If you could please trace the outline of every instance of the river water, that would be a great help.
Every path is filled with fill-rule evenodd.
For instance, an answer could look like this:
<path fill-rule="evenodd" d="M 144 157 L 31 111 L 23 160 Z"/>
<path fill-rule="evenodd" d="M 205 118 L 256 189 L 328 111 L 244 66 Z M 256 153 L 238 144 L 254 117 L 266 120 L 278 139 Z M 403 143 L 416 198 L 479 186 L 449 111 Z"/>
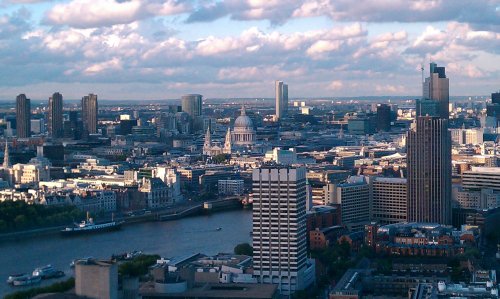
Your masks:
<path fill-rule="evenodd" d="M 10 286 L 3 282 L 11 273 L 31 273 L 35 267 L 51 264 L 57 269 L 65 271 L 66 275 L 73 275 L 69 265 L 73 259 L 87 257 L 108 258 L 113 254 L 141 250 L 146 253 L 158 254 L 164 257 L 177 257 L 195 253 L 214 254 L 221 252 L 232 252 L 235 245 L 251 241 L 250 231 L 252 230 L 252 215 L 251 210 L 235 210 L 165 222 L 154 222 L 140 223 L 122 227 L 120 231 L 73 237 L 63 237 L 55 235 L 31 238 L 20 241 L 6 241 L 0 242 L 0 293 L 1 297 L 6 294 L 23 288 Z M 42 281 L 42 285 L 53 283 L 55 280 Z M 223 229 L 218 231 L 218 226 Z"/>

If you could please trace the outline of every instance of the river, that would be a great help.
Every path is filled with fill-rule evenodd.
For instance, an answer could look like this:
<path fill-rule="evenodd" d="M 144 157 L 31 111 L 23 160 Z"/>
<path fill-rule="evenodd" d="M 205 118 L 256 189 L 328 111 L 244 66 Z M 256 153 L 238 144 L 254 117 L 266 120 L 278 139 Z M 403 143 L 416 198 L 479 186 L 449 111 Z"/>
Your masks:
<path fill-rule="evenodd" d="M 195 253 L 214 254 L 221 252 L 232 252 L 234 246 L 240 243 L 251 241 L 250 231 L 252 230 L 252 215 L 251 210 L 235 210 L 224 212 L 220 212 L 209 215 L 199 216 L 166 222 L 151 222 L 141 223 L 125 226 L 120 231 L 99 234 L 71 237 L 63 237 L 56 235 L 30 238 L 22 241 L 4 241 L 0 243 L 0 280 L 6 280 L 9 274 L 31 272 L 35 267 L 51 264 L 57 269 L 65 271 L 67 277 L 73 273 L 68 264 L 74 259 L 83 257 L 108 258 L 113 254 L 141 250 L 146 253 L 158 254 L 164 257 L 177 257 Z M 25 288 L 12 287 L 0 281 L 0 296 Z M 42 285 L 51 284 L 54 280 L 42 281 Z M 218 231 L 218 226 L 223 229 Z"/>

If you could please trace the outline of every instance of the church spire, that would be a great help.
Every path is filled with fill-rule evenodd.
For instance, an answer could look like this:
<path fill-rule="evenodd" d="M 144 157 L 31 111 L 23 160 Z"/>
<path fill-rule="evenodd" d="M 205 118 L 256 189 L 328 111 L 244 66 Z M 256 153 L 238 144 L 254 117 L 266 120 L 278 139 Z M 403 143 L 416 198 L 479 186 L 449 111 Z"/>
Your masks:
<path fill-rule="evenodd" d="M 6 169 L 11 167 L 9 153 L 8 142 L 6 138 L 5 143 L 5 148 L 4 155 L 3 168 L 5 168 Z"/>
<path fill-rule="evenodd" d="M 206 132 L 204 141 L 203 152 L 204 155 L 208 155 L 210 153 L 212 145 L 211 142 L 211 136 L 210 127 L 208 127 Z"/>
<path fill-rule="evenodd" d="M 232 148 L 232 141 L 231 130 L 229 126 L 226 134 L 224 146 L 224 151 L 223 149 L 224 154 L 231 154 Z"/>
<path fill-rule="evenodd" d="M 242 105 L 241 114 L 241 116 L 245 116 L 246 114 L 246 112 L 245 105 Z"/>

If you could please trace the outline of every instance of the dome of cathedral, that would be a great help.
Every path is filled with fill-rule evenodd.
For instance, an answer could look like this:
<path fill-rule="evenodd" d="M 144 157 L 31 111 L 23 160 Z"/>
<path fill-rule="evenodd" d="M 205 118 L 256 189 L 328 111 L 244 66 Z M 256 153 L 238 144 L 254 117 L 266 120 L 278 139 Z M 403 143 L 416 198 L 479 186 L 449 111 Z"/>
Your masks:
<path fill-rule="evenodd" d="M 240 116 L 236 118 L 234 125 L 234 128 L 252 128 L 253 130 L 253 123 L 250 117 L 246 115 L 246 112 L 244 107 L 243 106 Z"/>

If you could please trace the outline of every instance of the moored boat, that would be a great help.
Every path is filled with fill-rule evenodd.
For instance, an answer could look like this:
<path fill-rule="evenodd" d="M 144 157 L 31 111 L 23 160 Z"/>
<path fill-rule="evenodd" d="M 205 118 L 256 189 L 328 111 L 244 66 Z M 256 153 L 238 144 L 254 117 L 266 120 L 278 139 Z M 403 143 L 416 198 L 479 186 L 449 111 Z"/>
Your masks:
<path fill-rule="evenodd" d="M 9 276 L 6 282 L 9 284 L 14 284 L 12 283 L 16 280 L 25 279 L 23 278 L 27 278 L 30 276 L 26 273 L 18 273 L 20 274 L 15 274 L 9 275 Z"/>
<path fill-rule="evenodd" d="M 67 227 L 61 231 L 61 235 L 74 235 L 90 233 L 98 232 L 111 231 L 120 229 L 123 222 L 112 221 L 98 224 L 95 224 L 92 218 L 89 218 L 87 214 L 87 219 L 78 224 L 77 224 L 72 227 Z"/>
<path fill-rule="evenodd" d="M 28 276 L 23 278 L 15 280 L 14 280 L 12 284 L 15 286 L 27 286 L 35 284 L 41 282 L 42 278 L 41 276 Z"/>
<path fill-rule="evenodd" d="M 42 278 L 44 278 L 48 276 L 53 274 L 56 271 L 53 266 L 49 264 L 49 265 L 44 266 L 36 268 L 32 273 L 32 276 L 39 276 Z"/>

